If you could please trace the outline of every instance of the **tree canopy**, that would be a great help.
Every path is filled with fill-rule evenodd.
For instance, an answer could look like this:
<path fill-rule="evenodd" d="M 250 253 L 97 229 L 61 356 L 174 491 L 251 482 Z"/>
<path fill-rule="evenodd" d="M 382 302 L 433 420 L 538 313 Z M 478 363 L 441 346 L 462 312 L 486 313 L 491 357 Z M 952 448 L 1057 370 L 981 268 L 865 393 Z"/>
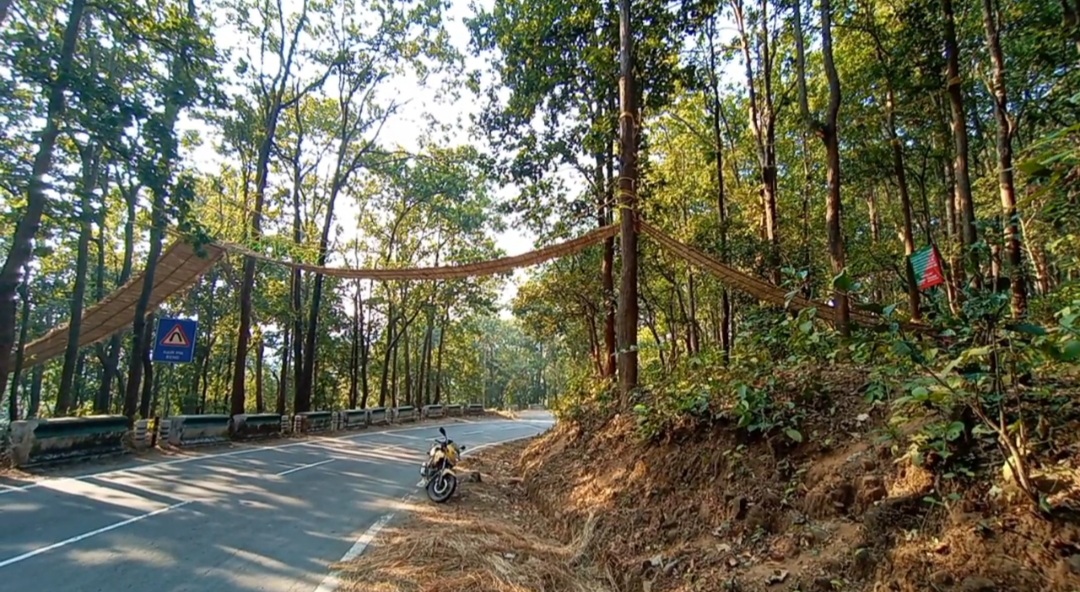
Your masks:
<path fill-rule="evenodd" d="M 1073 325 L 1080 246 L 1080 83 L 1076 5 L 1023 0 L 630 1 L 633 89 L 620 105 L 619 3 L 497 0 L 471 9 L 440 1 L 105 0 L 15 1 L 0 10 L 0 67 L 9 83 L 0 88 L 0 352 L 0 390 L 8 418 L 105 413 L 142 417 L 180 413 L 287 411 L 453 401 L 499 406 L 574 400 L 609 386 L 623 341 L 634 344 L 642 370 L 638 402 L 694 365 L 729 368 L 781 360 L 819 342 L 821 359 L 858 356 L 864 338 L 847 321 L 848 307 L 926 323 L 974 348 L 986 319 L 1053 327 L 1055 360 L 1080 356 Z M 545 245 L 616 222 L 625 205 L 619 182 L 632 183 L 637 216 L 722 262 L 802 296 L 829 301 L 840 318 L 834 334 L 806 310 L 796 317 L 759 302 L 643 238 L 628 260 L 615 239 L 528 271 L 516 284 L 506 277 L 387 283 L 345 280 L 237 256 L 224 258 L 192 288 L 153 311 L 146 305 L 156 260 L 176 230 L 189 240 L 224 239 L 282 261 L 362 267 L 415 267 L 483 261 L 505 255 L 506 236 Z M 77 346 L 82 311 L 144 271 L 143 298 L 128 330 L 84 349 Z M 192 364 L 155 366 L 150 356 L 156 317 L 198 318 L 197 350 Z M 63 359 L 23 369 L 22 346 L 65 322 L 72 340 Z M 911 256 L 927 246 L 939 257 L 944 283 L 927 287 Z M 623 171 L 620 123 L 633 120 L 637 173 Z M 628 265 L 637 270 L 635 307 L 616 306 L 629 292 L 615 280 Z M 634 341 L 615 330 L 620 309 L 640 328 Z"/>

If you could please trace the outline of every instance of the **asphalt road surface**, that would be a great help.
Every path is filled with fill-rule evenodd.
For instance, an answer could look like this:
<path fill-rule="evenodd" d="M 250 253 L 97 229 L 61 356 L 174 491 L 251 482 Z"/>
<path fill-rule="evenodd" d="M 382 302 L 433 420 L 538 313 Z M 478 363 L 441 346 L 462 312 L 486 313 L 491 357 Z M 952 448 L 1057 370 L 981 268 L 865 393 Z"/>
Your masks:
<path fill-rule="evenodd" d="M 547 413 L 528 412 L 521 420 L 485 419 L 466 422 L 443 421 L 333 437 L 273 443 L 263 446 L 236 447 L 156 463 L 132 459 L 107 467 L 81 466 L 82 474 L 52 476 L 31 482 L 0 478 L 0 591 L 94 592 L 151 591 L 236 591 L 313 592 L 328 578 L 328 566 L 357 548 L 358 538 L 401 506 L 403 498 L 417 491 L 418 467 L 439 425 L 445 426 L 451 438 L 469 448 L 527 437 L 544 431 L 554 423 Z"/>

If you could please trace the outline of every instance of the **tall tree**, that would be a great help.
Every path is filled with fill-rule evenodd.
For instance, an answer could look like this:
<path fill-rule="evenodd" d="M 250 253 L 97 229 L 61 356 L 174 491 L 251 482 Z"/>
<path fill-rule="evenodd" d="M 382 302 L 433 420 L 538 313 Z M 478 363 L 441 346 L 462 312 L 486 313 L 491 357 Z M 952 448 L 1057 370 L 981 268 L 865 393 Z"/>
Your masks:
<path fill-rule="evenodd" d="M 638 384 L 638 354 L 637 350 L 638 304 L 637 187 L 639 176 L 637 158 L 638 147 L 637 126 L 641 115 L 635 83 L 634 39 L 632 25 L 631 0 L 619 0 L 620 41 L 620 115 L 619 119 L 620 161 L 618 189 L 618 198 L 620 218 L 620 245 L 622 261 L 618 309 L 619 323 L 619 359 L 618 370 L 621 399 L 624 409 L 629 403 L 629 397 Z"/>
<path fill-rule="evenodd" d="M 961 245 L 967 252 L 971 276 L 978 284 L 980 280 L 979 261 L 978 256 L 973 247 L 976 241 L 975 211 L 969 167 L 969 143 L 966 112 L 962 87 L 963 83 L 959 67 L 960 60 L 953 0 L 941 0 L 944 26 L 944 45 L 947 68 L 946 73 L 946 88 L 949 101 L 951 117 L 951 130 L 954 148 L 953 173 L 955 177 L 955 199 Z M 963 270 L 957 269 L 954 273 L 961 274 Z"/>
<path fill-rule="evenodd" d="M 804 121 L 825 145 L 828 189 L 826 208 L 826 226 L 829 256 L 834 278 L 833 300 L 837 313 L 837 326 L 844 336 L 850 332 L 848 287 L 840 281 L 840 275 L 846 273 L 846 257 L 842 227 L 842 209 L 838 117 L 841 101 L 841 86 L 833 55 L 832 28 L 833 11 L 830 0 L 821 0 L 820 8 L 822 53 L 828 88 L 828 104 L 824 121 L 817 121 L 810 113 L 807 94 L 804 40 L 801 13 L 801 0 L 796 0 L 794 14 L 796 33 L 796 57 L 800 107 Z"/>
<path fill-rule="evenodd" d="M 151 218 L 150 243 L 140 296 L 136 304 L 127 383 L 125 393 L 123 411 L 129 421 L 134 421 L 137 411 L 144 417 L 149 417 L 149 399 L 140 395 L 140 384 L 145 365 L 143 359 L 149 356 L 151 332 L 147 323 L 150 296 L 154 288 L 156 269 L 169 216 L 169 208 L 184 209 L 184 203 L 192 198 L 193 180 L 187 177 L 174 178 L 180 148 L 175 129 L 182 111 L 200 101 L 201 86 L 206 80 L 213 49 L 198 21 L 194 0 L 187 0 L 185 9 L 170 4 L 160 8 L 163 14 L 145 15 L 148 19 L 161 18 L 168 14 L 170 18 L 162 21 L 179 28 L 173 32 L 182 41 L 168 60 L 168 75 L 159 81 L 158 90 L 164 109 L 147 117 L 146 128 L 148 150 L 139 163 L 138 175 L 141 183 L 151 190 Z"/>
<path fill-rule="evenodd" d="M 257 103 L 255 109 L 246 112 L 255 119 L 249 122 L 254 128 L 253 138 L 257 138 L 257 157 L 255 168 L 254 204 L 250 211 L 244 237 L 249 241 L 257 241 L 261 237 L 263 212 L 265 203 L 271 153 L 282 113 L 309 93 L 321 87 L 331 72 L 330 68 L 321 69 L 321 74 L 294 93 L 287 95 L 294 82 L 300 38 L 309 26 L 310 0 L 302 0 L 298 15 L 292 18 L 282 11 L 282 4 L 254 2 L 254 7 L 242 2 L 235 9 L 235 15 L 255 39 L 260 52 L 258 66 L 266 69 L 257 71 L 254 87 Z M 255 281 L 255 259 L 245 257 L 239 294 L 239 322 L 233 366 L 230 405 L 230 415 L 245 413 L 246 368 L 252 321 L 252 297 Z M 259 21 L 255 23 L 246 22 L 246 16 L 252 12 L 257 13 Z M 248 65 L 255 61 L 249 57 L 243 62 Z"/>
<path fill-rule="evenodd" d="M 1008 99 L 1006 84 L 1006 66 L 1000 36 L 999 13 L 996 9 L 993 0 L 982 0 L 983 20 L 987 43 L 992 65 L 991 86 L 995 119 L 997 124 L 997 157 L 998 181 L 1005 233 L 1005 242 L 1011 279 L 1011 310 L 1014 317 L 1022 317 L 1027 311 L 1027 284 L 1023 258 L 1014 178 L 1012 138 L 1014 131 L 1014 126 L 1009 114 Z"/>
<path fill-rule="evenodd" d="M 26 184 L 26 205 L 18 222 L 7 257 L 0 271 L 0 393 L 5 392 L 11 366 L 16 327 L 16 298 L 20 281 L 20 272 L 32 256 L 32 245 L 48 200 L 46 179 L 51 171 L 54 147 L 62 126 L 67 104 L 65 95 L 73 80 L 72 66 L 82 20 L 86 6 L 86 0 L 72 0 L 68 10 L 57 66 L 44 83 L 43 88 L 48 98 L 44 124 L 40 133 L 31 175 Z"/>

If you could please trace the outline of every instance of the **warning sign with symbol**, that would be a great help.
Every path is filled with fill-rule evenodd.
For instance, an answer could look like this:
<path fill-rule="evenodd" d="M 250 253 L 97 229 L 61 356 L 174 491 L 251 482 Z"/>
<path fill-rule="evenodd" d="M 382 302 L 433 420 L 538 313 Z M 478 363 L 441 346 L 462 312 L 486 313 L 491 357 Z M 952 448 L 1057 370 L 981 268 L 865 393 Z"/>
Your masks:
<path fill-rule="evenodd" d="M 155 344 L 152 356 L 153 362 L 178 363 L 189 363 L 193 361 L 197 321 L 190 319 L 163 318 L 158 321 Z"/>

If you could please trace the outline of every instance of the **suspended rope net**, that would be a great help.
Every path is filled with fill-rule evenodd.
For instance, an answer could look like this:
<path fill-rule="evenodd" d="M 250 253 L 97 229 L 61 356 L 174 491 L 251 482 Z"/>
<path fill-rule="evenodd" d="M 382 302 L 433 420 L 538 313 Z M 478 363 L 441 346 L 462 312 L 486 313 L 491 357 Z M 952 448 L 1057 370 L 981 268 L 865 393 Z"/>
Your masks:
<path fill-rule="evenodd" d="M 573 254 L 614 236 L 619 232 L 618 226 L 613 224 L 592 231 L 574 239 L 518 255 L 486 261 L 458 265 L 392 269 L 331 267 L 279 260 L 240 245 L 219 242 L 203 245 L 199 250 L 183 238 L 171 244 L 158 260 L 153 288 L 147 310 L 153 311 L 168 298 L 189 288 L 228 252 L 273 264 L 339 278 L 385 281 L 447 280 L 504 273 Z M 667 251 L 713 274 L 730 287 L 740 290 L 760 300 L 788 309 L 816 308 L 818 317 L 836 325 L 836 309 L 826 304 L 799 296 L 789 297 L 785 290 L 717 261 L 694 247 L 684 244 L 644 221 L 639 221 L 639 228 Z M 144 274 L 140 274 L 83 312 L 79 348 L 98 343 L 131 326 L 142 287 Z M 64 323 L 26 345 L 23 367 L 29 368 L 63 355 L 68 343 L 68 324 Z M 849 312 L 851 321 L 864 326 L 880 325 L 883 319 L 869 313 L 854 309 Z M 919 326 L 906 323 L 905 328 L 915 328 Z"/>
<path fill-rule="evenodd" d="M 815 308 L 818 317 L 835 325 L 837 321 L 837 310 L 826 303 L 810 300 L 800 296 L 789 297 L 784 289 L 754 277 L 722 263 L 693 247 L 683 243 L 644 221 L 639 221 L 639 229 L 654 240 L 667 251 L 706 271 L 710 272 L 730 287 L 736 288 L 754 297 L 759 300 L 797 311 L 807 308 Z M 849 312 L 850 321 L 868 327 L 881 324 L 883 320 L 878 316 L 852 308 Z M 906 323 L 904 327 L 915 327 Z"/>
<path fill-rule="evenodd" d="M 153 311 L 168 298 L 189 288 L 228 252 L 279 265 L 335 277 L 354 279 L 372 279 L 381 281 L 404 280 L 445 280 L 503 273 L 573 254 L 613 236 L 618 232 L 618 226 L 610 225 L 594 230 L 575 239 L 522 254 L 487 261 L 457 265 L 419 268 L 385 269 L 328 267 L 278 260 L 239 245 L 218 242 L 202 246 L 202 256 L 186 239 L 179 239 L 168 247 L 159 259 L 156 267 L 154 284 L 147 311 Z M 92 345 L 130 327 L 134 319 L 136 304 L 141 294 L 144 274 L 140 274 L 83 312 L 78 347 Z M 29 368 L 63 355 L 68 343 L 69 324 L 65 323 L 26 345 L 23 367 Z"/>
<path fill-rule="evenodd" d="M 159 259 L 155 269 L 154 282 L 147 310 L 152 311 L 169 297 L 190 287 L 224 255 L 224 251 L 212 245 L 204 245 L 202 256 L 197 252 L 195 247 L 185 241 L 177 241 L 168 247 Z M 112 292 L 102 300 L 84 311 L 80 328 L 79 347 L 97 343 L 131 326 L 134 318 L 136 305 L 142 291 L 145 271 Z M 64 354 L 68 341 L 69 324 L 65 323 L 26 345 L 23 368 L 32 367 Z"/>
<path fill-rule="evenodd" d="M 509 272 L 518 268 L 536 265 L 552 259 L 573 254 L 613 236 L 619 231 L 617 225 L 607 225 L 574 239 L 518 255 L 468 264 L 415 268 L 352 268 L 330 267 L 294 262 L 282 261 L 262 254 L 240 245 L 225 243 L 215 243 L 221 248 L 229 252 L 274 264 L 335 277 L 350 279 L 368 279 L 382 281 L 402 280 L 406 281 L 459 279 L 469 277 L 492 275 Z"/>

